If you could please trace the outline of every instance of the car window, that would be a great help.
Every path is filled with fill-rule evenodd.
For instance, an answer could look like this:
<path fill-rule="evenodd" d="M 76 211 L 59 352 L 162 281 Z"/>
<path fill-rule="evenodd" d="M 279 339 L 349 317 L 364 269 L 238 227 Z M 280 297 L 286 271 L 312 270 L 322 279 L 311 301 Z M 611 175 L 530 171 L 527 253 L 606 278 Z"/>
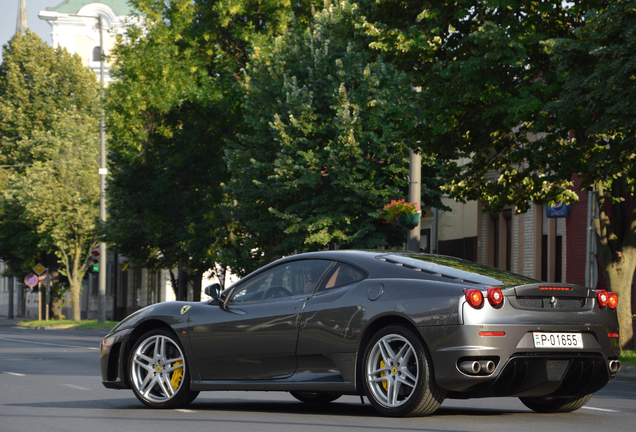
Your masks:
<path fill-rule="evenodd" d="M 380 259 L 389 262 L 399 264 L 408 268 L 418 269 L 424 272 L 437 275 L 451 279 L 460 280 L 471 283 L 494 286 L 502 288 L 506 287 L 540 282 L 538 280 L 506 271 L 494 268 L 473 262 L 453 257 L 438 255 L 412 254 L 394 254 L 381 255 Z"/>
<path fill-rule="evenodd" d="M 334 262 L 326 260 L 303 260 L 283 263 L 247 280 L 236 287 L 228 301 L 237 302 L 260 301 L 298 295 L 312 292 L 326 271 Z"/>
<path fill-rule="evenodd" d="M 326 281 L 321 290 L 327 290 L 349 285 L 364 279 L 368 276 L 365 273 L 358 269 L 350 265 L 342 263 L 338 263 L 329 273 L 326 278 Z"/>

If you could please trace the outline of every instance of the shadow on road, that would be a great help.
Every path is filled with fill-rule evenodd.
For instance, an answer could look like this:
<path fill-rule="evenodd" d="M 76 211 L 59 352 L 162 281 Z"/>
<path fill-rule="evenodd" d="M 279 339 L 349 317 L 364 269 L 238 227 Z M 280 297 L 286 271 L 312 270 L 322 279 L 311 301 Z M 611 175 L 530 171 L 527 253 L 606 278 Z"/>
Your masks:
<path fill-rule="evenodd" d="M 223 399 L 219 400 L 203 398 L 194 402 L 184 409 L 192 411 L 215 413 L 255 413 L 325 415 L 334 416 L 361 417 L 385 417 L 378 413 L 370 404 L 342 403 L 336 402 L 324 405 L 314 405 L 293 401 L 263 401 Z M 169 412 L 174 410 L 154 410 L 146 407 L 132 397 L 124 399 L 109 399 L 60 401 L 2 404 L 6 406 L 37 408 L 72 409 L 100 409 L 130 411 L 138 410 L 150 413 Z M 472 408 L 446 407 L 442 406 L 430 417 L 457 416 L 486 417 L 493 417 L 524 413 L 533 414 L 523 410 L 512 410 Z"/>

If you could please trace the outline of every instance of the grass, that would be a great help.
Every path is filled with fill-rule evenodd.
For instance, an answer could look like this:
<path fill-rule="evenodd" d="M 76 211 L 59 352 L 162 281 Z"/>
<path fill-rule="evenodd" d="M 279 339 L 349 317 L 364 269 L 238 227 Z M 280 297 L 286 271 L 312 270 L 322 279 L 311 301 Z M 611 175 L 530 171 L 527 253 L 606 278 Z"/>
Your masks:
<path fill-rule="evenodd" d="M 21 321 L 17 325 L 33 328 L 43 327 L 51 329 L 58 328 L 72 328 L 77 329 L 100 330 L 111 330 L 118 322 L 114 321 L 107 321 L 100 323 L 96 320 L 84 320 L 80 321 L 64 320 L 51 320 L 47 321 L 43 320 L 35 320 L 31 321 Z"/>
<path fill-rule="evenodd" d="M 636 366 L 636 351 L 632 350 L 623 350 L 619 358 L 620 362 L 621 362 L 622 366 Z"/>

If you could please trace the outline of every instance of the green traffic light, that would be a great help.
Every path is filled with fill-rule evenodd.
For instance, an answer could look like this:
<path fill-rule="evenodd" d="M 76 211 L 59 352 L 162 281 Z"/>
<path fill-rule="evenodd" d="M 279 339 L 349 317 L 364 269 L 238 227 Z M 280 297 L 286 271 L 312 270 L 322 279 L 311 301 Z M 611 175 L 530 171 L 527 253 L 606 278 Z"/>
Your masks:
<path fill-rule="evenodd" d="M 99 267 L 98 265 L 94 265 L 92 269 L 94 270 L 92 271 L 99 271 Z"/>

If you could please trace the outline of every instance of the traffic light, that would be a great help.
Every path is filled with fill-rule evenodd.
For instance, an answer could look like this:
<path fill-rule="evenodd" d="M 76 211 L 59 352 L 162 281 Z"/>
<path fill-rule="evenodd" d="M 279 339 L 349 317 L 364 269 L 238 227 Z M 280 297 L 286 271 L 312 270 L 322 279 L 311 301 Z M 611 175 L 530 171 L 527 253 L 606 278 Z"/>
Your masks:
<path fill-rule="evenodd" d="M 100 256 L 100 252 L 98 248 L 94 248 L 91 253 L 92 257 L 92 266 L 91 268 L 93 272 L 99 272 Z"/>

